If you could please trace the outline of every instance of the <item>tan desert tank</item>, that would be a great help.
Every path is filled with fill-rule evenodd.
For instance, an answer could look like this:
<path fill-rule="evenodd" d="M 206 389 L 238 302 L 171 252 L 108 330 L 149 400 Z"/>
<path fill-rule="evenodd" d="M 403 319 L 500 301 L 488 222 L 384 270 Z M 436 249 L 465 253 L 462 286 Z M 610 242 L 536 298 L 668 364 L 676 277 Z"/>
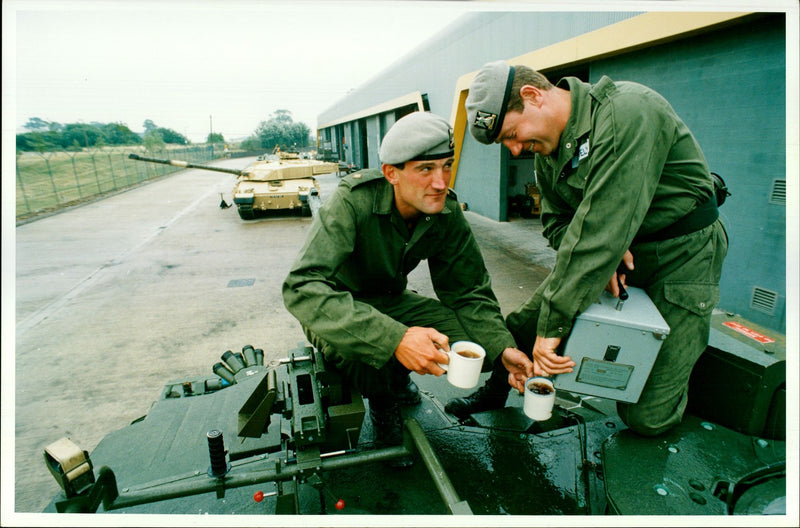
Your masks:
<path fill-rule="evenodd" d="M 195 164 L 178 160 L 159 159 L 130 154 L 129 158 L 136 160 L 164 164 L 187 168 L 194 168 L 234 174 L 238 177 L 232 191 L 233 201 L 236 206 L 240 217 L 244 220 L 254 219 L 258 213 L 278 210 L 298 211 L 305 216 L 311 216 L 314 202 L 318 200 L 319 185 L 315 177 L 318 175 L 338 172 L 338 165 L 334 163 L 299 158 L 297 153 L 279 153 L 269 156 L 260 156 L 256 162 L 241 170 Z"/>

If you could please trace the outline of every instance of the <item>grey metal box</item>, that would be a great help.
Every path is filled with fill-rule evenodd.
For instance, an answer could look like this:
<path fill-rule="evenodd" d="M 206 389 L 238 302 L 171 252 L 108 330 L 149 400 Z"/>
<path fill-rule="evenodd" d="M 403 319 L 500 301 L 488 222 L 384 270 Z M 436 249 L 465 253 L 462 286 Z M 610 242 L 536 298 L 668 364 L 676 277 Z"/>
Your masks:
<path fill-rule="evenodd" d="M 599 299 L 577 317 L 564 348 L 564 355 L 571 357 L 576 364 L 572 373 L 557 375 L 554 380 L 555 389 L 631 403 L 637 402 L 663 342 L 669 333 L 669 327 L 644 290 L 633 287 L 627 287 L 629 298 L 623 303 L 604 290 Z"/>

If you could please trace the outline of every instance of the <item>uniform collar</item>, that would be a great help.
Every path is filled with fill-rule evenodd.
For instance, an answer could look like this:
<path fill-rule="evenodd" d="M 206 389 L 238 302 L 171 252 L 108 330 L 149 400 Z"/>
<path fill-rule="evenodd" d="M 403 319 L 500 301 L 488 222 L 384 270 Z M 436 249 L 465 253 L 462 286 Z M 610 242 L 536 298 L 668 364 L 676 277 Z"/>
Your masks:
<path fill-rule="evenodd" d="M 551 155 L 546 157 L 551 165 L 562 166 L 575 157 L 579 147 L 579 143 L 591 130 L 591 121 L 592 97 L 596 98 L 594 91 L 606 81 L 611 82 L 606 76 L 595 87 L 574 77 L 565 77 L 558 81 L 557 87 L 570 91 L 571 105 L 570 115 L 559 140 L 559 144 L 555 157 Z"/>
<path fill-rule="evenodd" d="M 580 138 L 591 131 L 591 117 L 593 104 L 605 98 L 610 94 L 616 91 L 616 87 L 614 83 L 609 77 L 605 75 L 594 85 L 582 81 L 574 77 L 562 78 L 556 86 L 570 90 L 571 98 L 571 113 L 562 137 L 568 133 L 573 138 Z"/>
<path fill-rule="evenodd" d="M 390 214 L 394 206 L 394 190 L 392 185 L 384 178 L 378 185 L 377 192 L 376 190 L 373 206 L 373 214 Z"/>
<path fill-rule="evenodd" d="M 574 149 L 574 140 L 581 137 L 586 134 L 591 130 L 591 105 L 589 95 L 592 88 L 591 84 L 585 83 L 574 77 L 568 77 L 560 80 L 557 86 L 569 90 L 571 99 L 571 108 L 570 115 L 561 138 L 560 146 L 564 146 L 572 141 Z"/>
<path fill-rule="evenodd" d="M 604 75 L 590 90 L 590 94 L 594 100 L 599 101 L 612 93 L 616 92 L 617 88 L 613 81 L 609 77 Z"/>

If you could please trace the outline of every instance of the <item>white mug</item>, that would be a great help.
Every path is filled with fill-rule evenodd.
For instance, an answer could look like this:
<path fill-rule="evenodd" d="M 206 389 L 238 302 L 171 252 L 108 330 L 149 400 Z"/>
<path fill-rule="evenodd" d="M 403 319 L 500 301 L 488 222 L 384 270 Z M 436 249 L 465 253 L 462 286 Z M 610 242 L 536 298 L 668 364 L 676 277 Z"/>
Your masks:
<path fill-rule="evenodd" d="M 449 352 L 445 352 L 449 355 L 449 364 L 439 364 L 447 373 L 448 382 L 453 386 L 466 389 L 473 388 L 477 386 L 483 363 L 486 353 L 483 347 L 476 343 L 465 341 L 459 341 L 452 344 Z"/>
<path fill-rule="evenodd" d="M 548 420 L 552 415 L 556 392 L 552 380 L 545 377 L 533 377 L 526 380 L 525 384 L 523 408 L 524 412 L 528 417 L 538 421 Z"/>

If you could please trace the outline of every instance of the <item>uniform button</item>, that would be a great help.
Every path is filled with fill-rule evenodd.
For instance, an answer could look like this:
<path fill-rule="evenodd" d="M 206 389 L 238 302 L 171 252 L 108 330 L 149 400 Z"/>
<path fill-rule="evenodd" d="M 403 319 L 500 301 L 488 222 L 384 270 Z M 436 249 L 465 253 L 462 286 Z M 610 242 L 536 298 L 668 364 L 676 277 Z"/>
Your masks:
<path fill-rule="evenodd" d="M 566 143 L 566 148 L 569 149 L 573 146 L 572 145 L 571 142 L 567 142 L 569 143 Z"/>
<path fill-rule="evenodd" d="M 704 302 L 700 302 L 699 305 L 701 309 L 704 309 L 706 307 L 706 303 Z"/>
<path fill-rule="evenodd" d="M 564 332 L 564 331 L 563 327 L 558 327 L 558 331 L 560 334 Z"/>
<path fill-rule="evenodd" d="M 424 219 L 427 221 L 430 221 L 431 218 L 428 216 Z"/>

